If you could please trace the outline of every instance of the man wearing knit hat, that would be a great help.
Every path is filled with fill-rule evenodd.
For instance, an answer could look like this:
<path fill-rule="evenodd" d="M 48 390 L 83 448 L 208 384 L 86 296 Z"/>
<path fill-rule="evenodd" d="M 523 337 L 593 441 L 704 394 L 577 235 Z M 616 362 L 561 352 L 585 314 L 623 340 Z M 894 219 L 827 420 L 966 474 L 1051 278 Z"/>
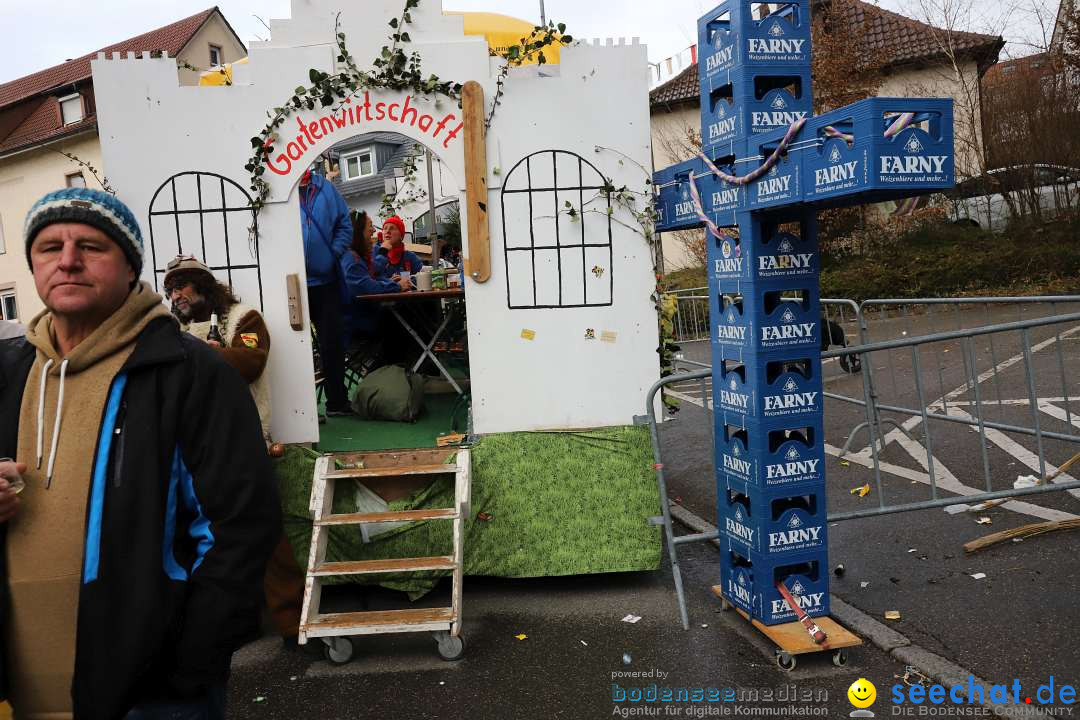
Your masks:
<path fill-rule="evenodd" d="M 263 566 L 280 529 L 280 510 L 256 408 L 239 375 L 207 344 L 181 332 L 155 292 L 139 278 L 143 260 L 141 231 L 131 211 L 111 194 L 81 188 L 69 188 L 46 195 L 31 208 L 24 227 L 27 257 L 45 310 L 28 323 L 26 339 L 0 341 L 0 454 L 17 460 L 0 464 L 0 636 L 0 699 L 11 699 L 17 718 L 100 718 L 177 716 L 222 717 L 231 653 L 256 631 Z"/>
<path fill-rule="evenodd" d="M 206 339 L 210 328 L 211 315 L 216 313 L 224 345 L 213 343 L 226 360 L 247 382 L 259 412 L 264 438 L 270 442 L 271 403 L 268 366 L 270 345 L 269 332 L 259 311 L 241 303 L 230 287 L 219 281 L 208 267 L 193 256 L 181 254 L 168 263 L 163 283 L 163 289 L 183 330 L 201 339 Z"/>
<path fill-rule="evenodd" d="M 384 222 L 382 234 L 382 242 L 374 259 L 377 278 L 387 279 L 399 276 L 405 271 L 415 275 L 421 271 L 423 264 L 419 257 L 414 253 L 406 249 L 404 245 L 405 223 L 400 217 L 395 215 L 390 217 Z"/>

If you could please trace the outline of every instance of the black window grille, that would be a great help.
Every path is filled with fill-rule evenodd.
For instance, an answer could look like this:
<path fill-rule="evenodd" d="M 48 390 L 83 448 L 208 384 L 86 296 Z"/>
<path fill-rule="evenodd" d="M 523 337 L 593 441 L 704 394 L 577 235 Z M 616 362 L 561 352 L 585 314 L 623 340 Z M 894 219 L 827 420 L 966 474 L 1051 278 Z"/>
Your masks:
<path fill-rule="evenodd" d="M 251 205 L 251 198 L 241 185 L 223 175 L 207 172 L 185 171 L 168 178 L 156 191 L 149 205 L 149 220 L 151 259 L 154 269 L 154 288 L 158 290 L 165 274 L 167 263 L 178 255 L 194 255 L 218 274 L 224 273 L 226 281 L 245 302 L 253 305 L 256 296 L 258 310 L 263 310 L 263 292 L 259 257 L 257 216 Z"/>
<path fill-rule="evenodd" d="M 566 308 L 610 306 L 613 302 L 612 206 L 610 197 L 603 193 L 605 178 L 591 163 L 575 153 L 557 150 L 543 150 L 527 156 L 516 164 L 505 177 L 501 197 L 501 204 L 508 305 L 510 309 Z"/>

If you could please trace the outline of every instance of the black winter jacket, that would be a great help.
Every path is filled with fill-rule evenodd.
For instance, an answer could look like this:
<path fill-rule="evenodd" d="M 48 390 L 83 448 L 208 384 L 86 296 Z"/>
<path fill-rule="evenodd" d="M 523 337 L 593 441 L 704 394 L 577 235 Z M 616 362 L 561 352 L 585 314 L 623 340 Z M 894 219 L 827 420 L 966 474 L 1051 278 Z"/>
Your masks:
<path fill-rule="evenodd" d="M 281 531 L 279 499 L 257 412 L 246 384 L 212 347 L 181 331 L 170 317 L 153 321 L 140 333 L 133 351 L 110 388 L 95 457 L 108 453 L 105 473 L 94 472 L 88 496 L 82 584 L 78 604 L 73 696 L 75 720 L 111 720 L 123 717 L 132 706 L 146 700 L 193 698 L 227 678 L 232 652 L 256 633 L 265 563 Z M 15 456 L 22 391 L 36 351 L 22 338 L 0 341 L 0 456 Z M 7 645 L 3 629 L 8 617 L 6 526 L 0 523 L 0 651 Z M 0 700 L 8 695 L 6 661 L 0 652 Z"/>

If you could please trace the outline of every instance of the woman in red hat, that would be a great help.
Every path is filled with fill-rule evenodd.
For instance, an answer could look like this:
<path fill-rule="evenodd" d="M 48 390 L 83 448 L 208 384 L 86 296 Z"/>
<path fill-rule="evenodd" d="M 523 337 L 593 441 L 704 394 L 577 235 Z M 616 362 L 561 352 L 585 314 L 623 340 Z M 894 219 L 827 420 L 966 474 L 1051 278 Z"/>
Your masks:
<path fill-rule="evenodd" d="M 399 275 L 404 271 L 414 275 L 422 270 L 423 264 L 419 257 L 414 253 L 405 249 L 404 242 L 405 226 L 404 222 L 400 217 L 395 215 L 384 221 L 382 232 L 382 242 L 376 254 L 374 262 L 377 276 L 384 279 Z"/>

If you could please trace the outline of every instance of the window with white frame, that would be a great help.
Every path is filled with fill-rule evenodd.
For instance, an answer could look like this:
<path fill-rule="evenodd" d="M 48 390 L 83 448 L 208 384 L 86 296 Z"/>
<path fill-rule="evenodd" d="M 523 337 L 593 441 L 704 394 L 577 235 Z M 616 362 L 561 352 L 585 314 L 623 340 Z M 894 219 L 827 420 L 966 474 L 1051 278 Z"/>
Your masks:
<path fill-rule="evenodd" d="M 370 147 L 362 150 L 343 154 L 340 159 L 341 176 L 343 181 L 353 180 L 373 176 L 377 171 L 374 152 Z"/>
<path fill-rule="evenodd" d="M 0 290 L 0 314 L 2 314 L 2 319 L 7 320 L 14 321 L 18 320 L 18 311 L 14 286 L 7 289 Z"/>
<path fill-rule="evenodd" d="M 211 66 L 217 66 L 223 63 L 222 47 L 211 44 L 209 46 L 209 61 Z"/>
<path fill-rule="evenodd" d="M 59 99 L 62 121 L 63 125 L 69 125 L 78 122 L 83 119 L 84 112 L 82 95 L 74 94 Z"/>
<path fill-rule="evenodd" d="M 86 181 L 81 171 L 65 175 L 66 187 L 85 188 L 86 186 Z"/>

